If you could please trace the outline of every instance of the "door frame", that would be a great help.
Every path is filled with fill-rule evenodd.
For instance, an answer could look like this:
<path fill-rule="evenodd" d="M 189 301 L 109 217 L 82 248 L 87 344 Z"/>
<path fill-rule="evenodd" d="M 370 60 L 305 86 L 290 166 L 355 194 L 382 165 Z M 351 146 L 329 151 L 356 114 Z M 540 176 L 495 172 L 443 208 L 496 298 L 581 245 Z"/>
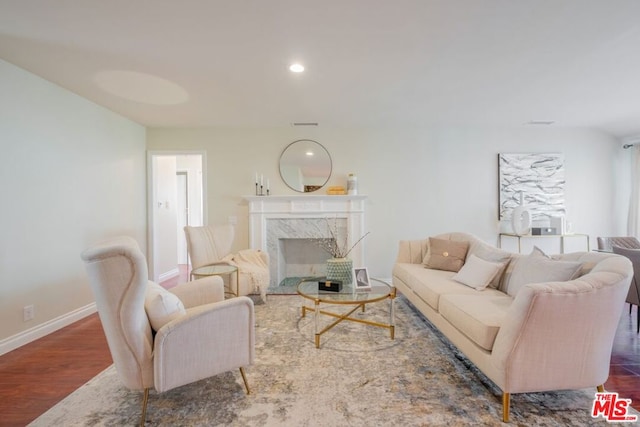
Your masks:
<path fill-rule="evenodd" d="M 189 207 L 189 176 L 188 171 L 178 169 L 176 172 L 177 182 L 180 183 L 180 177 L 184 177 L 184 194 L 182 194 L 180 185 L 178 187 L 178 199 L 177 208 L 182 206 L 181 202 L 184 201 L 184 212 L 178 214 L 178 218 L 180 219 L 180 215 L 184 215 L 184 226 L 191 225 L 189 221 L 190 210 Z M 178 264 L 181 264 L 181 256 L 183 255 L 182 251 L 184 248 L 184 255 L 186 259 L 185 264 L 188 264 L 188 251 L 186 247 L 186 238 L 183 231 L 182 234 L 184 241 L 181 240 L 179 231 L 178 246 Z M 182 228 L 179 219 L 178 222 L 178 230 L 182 230 Z M 182 201 L 180 197 L 182 195 L 185 197 Z"/>
<path fill-rule="evenodd" d="M 154 237 L 154 229 L 153 188 L 154 183 L 153 168 L 153 160 L 154 156 L 200 155 L 202 159 L 202 206 L 203 224 L 208 224 L 207 181 L 207 155 L 206 151 L 200 150 L 147 150 L 147 184 L 146 188 L 147 196 L 147 256 L 148 274 L 151 279 L 155 278 Z"/>

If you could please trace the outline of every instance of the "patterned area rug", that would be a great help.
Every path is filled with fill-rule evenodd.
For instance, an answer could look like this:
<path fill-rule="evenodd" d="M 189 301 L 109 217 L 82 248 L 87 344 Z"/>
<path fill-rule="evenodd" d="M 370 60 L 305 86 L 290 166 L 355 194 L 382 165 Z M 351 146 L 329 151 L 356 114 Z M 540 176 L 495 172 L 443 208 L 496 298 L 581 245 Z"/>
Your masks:
<path fill-rule="evenodd" d="M 295 296 L 279 296 L 271 295 L 266 304 L 256 303 L 257 334 L 255 364 L 245 370 L 253 393 L 246 396 L 239 371 L 230 372 L 161 394 L 150 392 L 146 425 L 172 426 L 400 426 L 501 425 L 501 398 L 499 390 L 459 353 L 401 296 L 396 299 L 396 337 L 391 341 L 388 330 L 351 322 L 343 322 L 322 337 L 320 350 L 315 348 L 313 334 L 313 314 L 300 318 L 301 297 Z M 31 424 L 35 426 L 99 426 L 134 425 L 139 422 L 141 393 L 129 391 L 122 386 L 111 366 Z M 595 389 L 545 393 L 517 394 L 512 396 L 511 425 L 542 426 L 563 426 L 608 425 L 603 419 L 591 419 L 590 412 Z M 360 316 L 385 322 L 388 318 L 388 303 L 371 304 Z"/>

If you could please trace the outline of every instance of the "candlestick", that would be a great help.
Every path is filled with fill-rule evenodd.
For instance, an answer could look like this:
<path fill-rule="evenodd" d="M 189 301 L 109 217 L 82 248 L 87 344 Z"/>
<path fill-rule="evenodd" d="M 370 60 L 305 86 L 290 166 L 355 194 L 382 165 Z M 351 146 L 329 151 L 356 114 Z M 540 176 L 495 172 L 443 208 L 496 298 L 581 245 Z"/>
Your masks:
<path fill-rule="evenodd" d="M 260 184 L 262 188 L 264 181 L 263 183 L 264 179 L 264 175 L 262 173 L 260 179 Z"/>

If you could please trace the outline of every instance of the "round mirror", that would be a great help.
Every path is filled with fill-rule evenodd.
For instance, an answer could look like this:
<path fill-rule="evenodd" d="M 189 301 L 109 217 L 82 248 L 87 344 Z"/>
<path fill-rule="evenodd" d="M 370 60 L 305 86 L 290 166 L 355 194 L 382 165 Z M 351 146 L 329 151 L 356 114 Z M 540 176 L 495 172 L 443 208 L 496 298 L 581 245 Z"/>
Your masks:
<path fill-rule="evenodd" d="M 331 158 L 328 152 L 322 145 L 317 142 L 312 140 L 302 139 L 293 142 L 287 146 L 281 155 L 279 165 L 280 174 L 284 182 L 292 189 L 299 192 L 312 192 L 317 190 L 324 186 L 328 181 L 332 170 L 332 163 Z"/>

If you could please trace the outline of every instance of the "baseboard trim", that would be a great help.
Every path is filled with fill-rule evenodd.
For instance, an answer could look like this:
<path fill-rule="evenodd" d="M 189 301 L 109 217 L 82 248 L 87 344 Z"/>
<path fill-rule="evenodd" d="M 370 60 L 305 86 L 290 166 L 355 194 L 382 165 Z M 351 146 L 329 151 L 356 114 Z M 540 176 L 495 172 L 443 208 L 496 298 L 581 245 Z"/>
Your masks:
<path fill-rule="evenodd" d="M 169 279 L 179 276 L 180 273 L 178 267 L 164 273 L 160 274 L 158 278 L 158 283 L 160 283 Z"/>
<path fill-rule="evenodd" d="M 0 355 L 2 355 L 34 341 L 56 331 L 92 314 L 98 311 L 95 302 L 94 302 L 36 326 L 20 333 L 9 337 L 0 341 Z"/>

